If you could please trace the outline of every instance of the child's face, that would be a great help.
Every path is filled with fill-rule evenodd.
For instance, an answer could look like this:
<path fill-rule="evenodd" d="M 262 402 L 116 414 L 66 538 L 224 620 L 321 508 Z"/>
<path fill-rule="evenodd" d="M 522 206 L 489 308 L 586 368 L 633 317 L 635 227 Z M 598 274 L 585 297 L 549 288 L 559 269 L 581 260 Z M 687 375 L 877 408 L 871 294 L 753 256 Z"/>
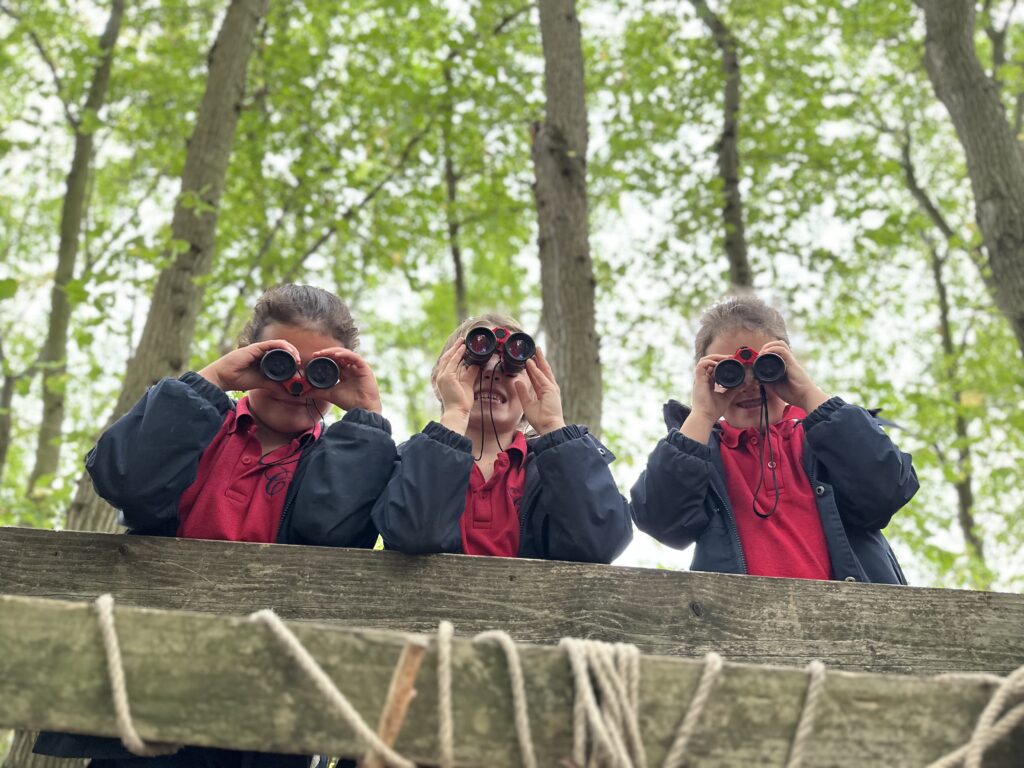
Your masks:
<path fill-rule="evenodd" d="M 288 394 L 280 384 L 267 380 L 265 388 L 253 389 L 248 392 L 251 410 L 261 425 L 273 432 L 290 437 L 303 433 L 315 425 L 330 408 L 329 400 L 309 395 L 294 397 Z M 318 329 L 271 323 L 264 328 L 258 341 L 281 339 L 288 341 L 298 349 L 301 358 L 299 372 L 304 374 L 305 366 L 316 352 L 332 347 L 344 346 L 338 340 Z"/>
<path fill-rule="evenodd" d="M 746 366 L 746 379 L 742 385 L 729 391 L 726 395 L 729 399 L 724 415 L 725 419 L 731 426 L 742 429 L 759 426 L 760 408 L 759 382 L 754 379 L 751 366 Z M 717 354 L 731 356 L 743 345 L 758 351 L 766 344 L 778 339 L 761 331 L 750 331 L 740 328 L 725 331 L 715 336 L 708 347 L 706 354 Z M 769 424 L 774 424 L 781 420 L 786 404 L 775 392 L 771 385 L 766 385 Z"/>
<path fill-rule="evenodd" d="M 507 434 L 518 427 L 523 418 L 524 412 L 514 388 L 513 382 L 521 377 L 525 377 L 525 372 L 513 377 L 506 376 L 498 366 L 500 359 L 498 355 L 494 355 L 483 369 L 482 377 L 478 372 L 474 378 L 474 404 L 470 415 L 468 433 L 472 430 L 491 429 L 491 418 L 499 435 Z"/>

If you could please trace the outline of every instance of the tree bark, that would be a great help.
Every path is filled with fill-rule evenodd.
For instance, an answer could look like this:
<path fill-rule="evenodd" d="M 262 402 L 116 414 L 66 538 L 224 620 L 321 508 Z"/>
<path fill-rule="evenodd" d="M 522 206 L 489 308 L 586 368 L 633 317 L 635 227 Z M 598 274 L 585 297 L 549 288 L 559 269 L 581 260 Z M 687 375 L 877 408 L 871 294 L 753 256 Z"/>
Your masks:
<path fill-rule="evenodd" d="M 750 292 L 753 286 L 753 278 L 745 236 L 744 213 L 739 181 L 740 163 L 738 148 L 738 116 L 741 98 L 741 75 L 736 38 L 720 17 L 713 12 L 704 0 L 692 0 L 698 16 L 709 30 L 722 55 L 722 71 L 725 78 L 723 93 L 723 123 L 722 132 L 716 147 L 719 174 L 722 184 L 723 205 L 724 245 L 729 265 L 731 292 Z"/>
<path fill-rule="evenodd" d="M 42 372 L 42 392 L 43 410 L 34 465 L 26 489 L 30 496 L 41 477 L 54 475 L 59 468 L 60 445 L 65 409 L 65 386 L 68 331 L 72 309 L 66 290 L 74 275 L 86 205 L 86 190 L 92 162 L 94 143 L 92 119 L 104 105 L 110 81 L 113 55 L 124 12 L 124 0 L 114 0 L 104 31 L 99 39 L 100 59 L 96 65 L 85 102 L 76 120 L 71 125 L 75 135 L 73 158 L 66 180 L 66 190 L 62 207 L 57 267 L 51 294 L 51 309 L 46 340 L 39 358 L 39 368 Z"/>
<path fill-rule="evenodd" d="M 202 277 L 211 271 L 218 207 L 223 189 L 246 80 L 246 71 L 258 27 L 267 12 L 270 0 L 232 0 L 209 55 L 209 75 L 195 127 L 187 148 L 181 188 L 172 220 L 172 251 L 177 251 L 172 263 L 159 274 L 143 334 L 128 366 L 119 398 L 107 425 L 125 413 L 148 386 L 164 376 L 177 375 L 186 366 L 202 295 Z M 80 475 L 75 497 L 68 512 L 67 529 L 110 531 L 117 529 L 112 509 L 94 493 L 88 474 Z M 40 768 L 57 763 L 30 754 L 34 733 L 18 733 L 4 768 Z"/>
<path fill-rule="evenodd" d="M 587 424 L 593 432 L 600 434 L 602 402 L 602 376 L 594 312 L 595 282 L 588 238 L 588 206 L 586 182 L 587 126 L 581 34 L 574 0 L 539 0 L 540 23 L 545 69 L 546 114 L 544 123 L 533 125 L 532 154 L 535 168 L 542 292 L 542 324 L 547 340 L 548 357 L 562 390 L 566 422 Z"/>
<path fill-rule="evenodd" d="M 452 139 L 454 110 L 453 79 L 450 59 L 443 64 L 443 76 L 447 97 L 442 126 L 442 145 L 446 191 L 446 219 L 450 249 L 454 271 L 454 286 L 457 323 L 461 323 L 468 315 L 465 281 L 465 270 L 461 252 L 460 233 L 461 227 L 457 208 L 459 175 L 454 162 Z"/>
<path fill-rule="evenodd" d="M 926 26 L 925 65 L 938 97 L 946 107 L 965 151 L 975 202 L 976 216 L 983 238 L 995 284 L 997 305 L 1010 322 L 1020 348 L 1024 353 L 1024 161 L 995 83 L 986 74 L 978 58 L 974 42 L 976 12 L 973 0 L 918 0 L 918 5 L 924 10 Z"/>

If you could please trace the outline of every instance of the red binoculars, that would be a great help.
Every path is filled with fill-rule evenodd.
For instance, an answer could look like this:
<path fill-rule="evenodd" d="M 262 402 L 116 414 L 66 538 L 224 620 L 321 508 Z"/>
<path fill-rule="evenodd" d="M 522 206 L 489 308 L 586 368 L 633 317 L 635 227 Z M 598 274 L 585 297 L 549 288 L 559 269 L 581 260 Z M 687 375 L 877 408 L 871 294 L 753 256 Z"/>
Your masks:
<path fill-rule="evenodd" d="M 292 355 L 284 349 L 273 349 L 264 354 L 259 362 L 260 369 L 264 376 L 272 381 L 280 383 L 289 395 L 298 397 L 312 389 L 326 390 L 336 385 L 340 379 L 340 371 L 334 360 L 327 357 L 315 357 L 307 363 L 303 374 L 298 373 L 298 366 Z"/>
<path fill-rule="evenodd" d="M 768 384 L 778 382 L 786 376 L 786 364 L 782 357 L 774 353 L 761 354 L 749 347 L 743 346 L 736 351 L 732 358 L 719 362 L 714 371 L 715 383 L 727 389 L 736 388 L 744 383 L 746 376 L 746 367 L 751 366 L 755 378 L 762 384 Z"/>
<path fill-rule="evenodd" d="M 516 375 L 524 370 L 527 361 L 535 355 L 535 343 L 528 334 L 520 332 L 514 333 L 503 327 L 490 328 L 484 327 L 477 327 L 468 332 L 465 342 L 466 351 L 463 359 L 469 365 L 484 366 L 497 351 L 501 357 L 500 365 L 504 374 L 508 376 Z"/>

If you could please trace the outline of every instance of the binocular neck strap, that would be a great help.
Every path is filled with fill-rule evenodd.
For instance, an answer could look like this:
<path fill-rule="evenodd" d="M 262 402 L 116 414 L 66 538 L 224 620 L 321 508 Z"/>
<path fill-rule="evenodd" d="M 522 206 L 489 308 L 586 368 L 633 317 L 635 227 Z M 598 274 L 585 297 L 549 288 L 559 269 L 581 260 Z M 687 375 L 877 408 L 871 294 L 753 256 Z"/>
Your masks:
<path fill-rule="evenodd" d="M 758 454 L 759 472 L 758 483 L 753 495 L 753 511 L 758 518 L 767 519 L 773 515 L 777 508 L 779 500 L 779 492 L 776 474 L 776 463 L 771 439 L 766 389 L 763 383 L 759 383 L 759 393 L 760 397 L 758 430 L 761 438 L 758 445 Z M 764 443 L 768 442 L 769 458 L 769 468 L 772 476 L 774 496 L 772 508 L 768 513 L 762 513 L 758 508 L 758 496 L 764 480 Z"/>

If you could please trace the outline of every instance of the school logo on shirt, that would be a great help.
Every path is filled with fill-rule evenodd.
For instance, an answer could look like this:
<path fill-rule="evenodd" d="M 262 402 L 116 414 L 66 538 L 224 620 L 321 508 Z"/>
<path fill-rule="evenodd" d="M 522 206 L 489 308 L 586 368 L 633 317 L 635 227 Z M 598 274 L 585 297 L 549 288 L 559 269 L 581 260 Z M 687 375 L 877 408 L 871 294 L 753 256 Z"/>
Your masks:
<path fill-rule="evenodd" d="M 292 475 L 291 471 L 284 467 L 280 466 L 273 466 L 268 468 L 265 474 L 265 491 L 268 496 L 274 496 L 287 489 Z"/>

